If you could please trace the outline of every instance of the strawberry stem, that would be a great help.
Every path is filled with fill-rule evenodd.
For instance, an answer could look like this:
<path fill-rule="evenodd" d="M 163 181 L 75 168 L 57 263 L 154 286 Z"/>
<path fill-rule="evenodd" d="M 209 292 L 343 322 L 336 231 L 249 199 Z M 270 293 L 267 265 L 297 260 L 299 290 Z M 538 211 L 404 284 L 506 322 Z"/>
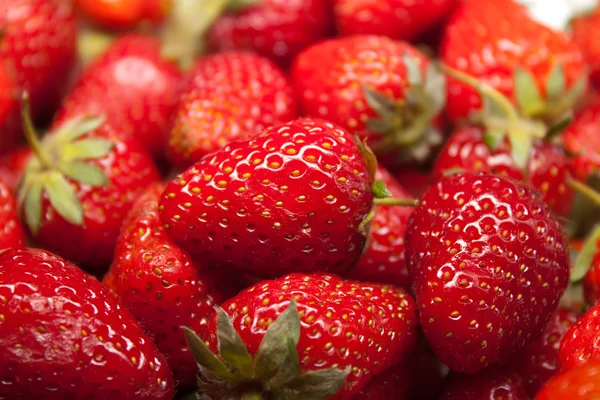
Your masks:
<path fill-rule="evenodd" d="M 600 205 L 600 195 L 597 191 L 585 184 L 581 182 L 574 179 L 569 179 L 568 182 L 569 186 L 574 190 L 592 201 L 597 205 Z"/>
<path fill-rule="evenodd" d="M 412 207 L 416 207 L 419 205 L 419 201 L 416 199 L 412 199 L 398 198 L 389 197 L 385 198 L 375 198 L 373 201 L 376 206 L 395 206 Z"/>
<path fill-rule="evenodd" d="M 51 169 L 53 166 L 51 159 L 42 147 L 37 135 L 31 116 L 29 97 L 29 92 L 23 91 L 21 99 L 21 117 L 24 128 L 24 134 L 27 141 L 33 150 L 41 165 L 46 169 Z"/>

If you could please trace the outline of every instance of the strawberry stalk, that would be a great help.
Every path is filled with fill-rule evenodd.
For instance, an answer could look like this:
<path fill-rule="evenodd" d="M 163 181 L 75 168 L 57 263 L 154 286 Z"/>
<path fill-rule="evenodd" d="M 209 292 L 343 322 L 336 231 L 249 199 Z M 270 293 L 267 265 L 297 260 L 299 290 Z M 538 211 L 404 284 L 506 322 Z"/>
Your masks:
<path fill-rule="evenodd" d="M 23 91 L 21 99 L 21 115 L 24 127 L 24 134 L 27 142 L 31 147 L 36 157 L 44 169 L 48 169 L 52 168 L 52 162 L 49 156 L 43 148 L 38 138 L 31 116 L 29 97 L 29 92 Z"/>
<path fill-rule="evenodd" d="M 600 193 L 599 193 L 587 185 L 581 182 L 574 179 L 569 179 L 568 183 L 570 187 L 574 190 L 587 198 L 596 204 L 600 206 Z"/>

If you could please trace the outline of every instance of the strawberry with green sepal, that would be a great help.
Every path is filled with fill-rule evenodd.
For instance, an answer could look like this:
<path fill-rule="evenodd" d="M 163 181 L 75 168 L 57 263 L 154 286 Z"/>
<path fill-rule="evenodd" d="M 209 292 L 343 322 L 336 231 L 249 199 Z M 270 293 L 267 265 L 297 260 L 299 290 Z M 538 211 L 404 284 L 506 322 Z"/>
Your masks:
<path fill-rule="evenodd" d="M 173 395 L 173 379 L 165 360 L 131 315 L 125 311 L 114 296 L 95 279 L 65 260 L 46 251 L 34 249 L 10 249 L 0 254 L 0 373 L 3 377 L 0 386 L 0 397 L 7 399 L 42 398 L 50 400 L 75 399 L 106 399 L 112 397 L 163 400 L 171 399 Z"/>
<path fill-rule="evenodd" d="M 497 175 L 466 173 L 457 173 L 438 180 L 421 198 L 419 207 L 412 213 L 406 236 L 406 255 L 413 288 L 420 311 L 420 318 L 423 331 L 436 356 L 453 370 L 459 372 L 476 372 L 495 362 L 504 360 L 523 348 L 541 334 L 568 283 L 569 267 L 568 243 L 559 223 L 534 191 L 528 185 Z"/>
<path fill-rule="evenodd" d="M 453 0 L 416 1 L 409 0 L 333 0 L 336 25 L 341 35 L 373 34 L 390 37 L 391 39 L 413 41 L 441 22 L 452 10 L 457 1 Z"/>
<path fill-rule="evenodd" d="M 202 337 L 206 336 L 209 316 L 214 312 L 213 306 L 236 294 L 231 278 L 218 277 L 214 272 L 209 272 L 205 266 L 191 258 L 188 253 L 182 250 L 169 240 L 158 216 L 158 202 L 165 185 L 160 182 L 152 185 L 138 198 L 124 222 L 117 243 L 113 264 L 104 279 L 105 285 L 118 296 L 121 302 L 153 338 L 160 352 L 166 356 L 170 367 L 179 383 L 194 385 L 197 367 L 186 343 L 183 332 L 179 327 L 184 324 Z"/>
<path fill-rule="evenodd" d="M 441 51 L 443 62 L 451 67 L 459 69 L 496 88 L 517 105 L 521 114 L 527 117 L 554 121 L 573 108 L 587 87 L 587 72 L 581 52 L 565 33 L 554 31 L 533 20 L 525 7 L 511 0 L 490 0 L 486 1 L 464 1 L 451 18 L 445 30 Z M 481 98 L 475 90 L 454 79 L 448 79 L 448 114 L 454 122 L 480 109 L 482 105 Z"/>
<path fill-rule="evenodd" d="M 57 124 L 76 115 L 103 115 L 108 123 L 118 128 L 122 133 L 136 138 L 156 157 L 163 156 L 166 140 L 166 134 L 177 105 L 182 77 L 181 73 L 175 65 L 161 57 L 161 43 L 155 38 L 138 34 L 128 34 L 115 40 L 103 54 L 85 69 L 63 102 L 56 118 Z"/>
<path fill-rule="evenodd" d="M 285 74 L 267 59 L 255 54 L 243 52 L 231 52 L 208 56 L 199 60 L 193 70 L 189 72 L 186 85 L 180 98 L 172 128 L 168 136 L 168 151 L 170 160 L 179 167 L 186 168 L 198 161 L 205 155 L 225 147 L 231 141 L 245 138 L 261 132 L 271 125 L 290 121 L 297 117 L 297 108 L 292 86 Z"/>
<path fill-rule="evenodd" d="M 565 399 L 574 400 L 594 400 L 600 397 L 600 362 L 591 362 L 561 374 L 558 374 L 545 385 L 535 398 L 535 400 L 561 400 Z"/>
<path fill-rule="evenodd" d="M 200 389 L 214 398 L 222 398 L 225 392 L 240 398 L 277 398 L 348 399 L 359 391 L 371 377 L 381 373 L 401 360 L 413 347 L 416 337 L 416 310 L 414 302 L 403 290 L 391 286 L 345 281 L 335 276 L 292 274 L 275 280 L 258 283 L 226 302 L 213 316 L 210 323 L 211 334 L 207 345 L 186 330 L 192 349 L 199 363 L 202 376 L 199 381 Z"/>
<path fill-rule="evenodd" d="M 0 250 L 15 247 L 23 247 L 25 243 L 24 233 L 18 219 L 16 202 L 13 196 L 11 188 L 1 181 L 0 182 Z"/>
<path fill-rule="evenodd" d="M 293 272 L 327 271 L 333 273 L 344 272 L 358 261 L 366 241 L 365 229 L 375 198 L 388 193 L 373 182 L 376 167 L 374 156 L 361 143 L 359 147 L 345 130 L 329 122 L 317 119 L 304 118 L 269 128 L 252 139 L 232 142 L 223 149 L 204 158 L 169 183 L 160 201 L 160 216 L 171 238 L 191 253 L 215 267 L 226 266 L 256 277 L 271 277 Z"/>
<path fill-rule="evenodd" d="M 441 143 L 442 137 L 439 131 L 438 116 L 444 107 L 445 95 L 445 79 L 425 56 L 408 43 L 391 41 L 388 37 L 359 35 L 350 37 L 327 40 L 305 50 L 295 60 L 292 71 L 292 79 L 300 100 L 301 107 L 306 115 L 327 119 L 370 140 L 369 144 L 384 163 L 389 164 L 425 161 L 430 156 L 432 149 Z"/>
<path fill-rule="evenodd" d="M 450 382 L 449 386 L 440 398 L 440 400 L 485 400 L 490 399 L 529 400 L 529 396 L 527 395 L 522 377 L 515 371 L 510 370 L 506 368 L 492 366 L 475 374 L 455 374 L 449 378 Z"/>
<path fill-rule="evenodd" d="M 74 262 L 92 269 L 102 269 L 110 264 L 119 230 L 123 219 L 137 197 L 145 187 L 159 178 L 158 172 L 146 150 L 133 138 L 121 134 L 115 128 L 98 117 L 77 116 L 56 124 L 51 132 L 47 134 L 42 142 L 38 140 L 29 116 L 26 96 L 23 102 L 23 116 L 26 136 L 35 154 L 28 162 L 18 190 L 18 203 L 21 217 L 34 241 L 39 245 L 56 252 Z"/>
<path fill-rule="evenodd" d="M 20 91 L 27 90 L 31 96 L 33 118 L 37 121 L 48 119 L 55 110 L 55 106 L 59 104 L 62 93 L 76 58 L 76 26 L 73 8 L 70 1 L 54 0 L 5 0 L 0 3 L 0 71 L 0 88 L 12 88 L 9 105 L 4 93 L 0 95 L 0 153 L 8 152 L 22 139 L 19 98 Z"/>

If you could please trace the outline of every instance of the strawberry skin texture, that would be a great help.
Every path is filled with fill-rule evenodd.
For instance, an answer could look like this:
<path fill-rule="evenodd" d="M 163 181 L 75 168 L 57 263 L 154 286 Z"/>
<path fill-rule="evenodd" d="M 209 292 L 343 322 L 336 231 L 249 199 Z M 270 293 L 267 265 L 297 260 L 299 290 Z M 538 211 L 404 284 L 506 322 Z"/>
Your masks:
<path fill-rule="evenodd" d="M 296 299 L 298 311 L 301 318 L 301 335 L 297 348 L 301 366 L 304 372 L 334 367 L 345 368 L 350 365 L 352 371 L 346 380 L 346 385 L 332 399 L 350 399 L 371 378 L 402 360 L 403 356 L 412 350 L 416 340 L 417 318 L 414 300 L 401 289 L 391 286 L 345 281 L 338 277 L 319 274 L 309 275 L 295 273 L 270 281 L 261 282 L 245 290 L 221 306 L 231 317 L 233 325 L 251 354 L 255 354 L 268 326 L 288 305 L 292 296 Z M 214 313 L 209 325 L 212 333 L 209 341 L 211 348 L 216 349 L 217 345 L 215 332 L 216 318 Z"/>
<path fill-rule="evenodd" d="M 75 0 L 76 6 L 86 17 L 90 21 L 105 28 L 114 29 L 131 29 L 143 21 L 161 22 L 170 8 L 171 0 Z"/>
<path fill-rule="evenodd" d="M 574 162 L 576 169 L 576 177 L 581 180 L 585 181 L 589 176 L 600 169 L 600 100 L 594 100 L 578 112 L 570 125 L 561 135 L 562 141 L 566 149 L 575 155 Z"/>
<path fill-rule="evenodd" d="M 431 1 L 423 0 L 333 0 L 336 25 L 340 34 L 345 35 L 370 34 L 386 36 L 396 40 L 413 40 L 439 23 L 447 16 L 457 2 L 456 0 L 435 0 Z"/>
<path fill-rule="evenodd" d="M 32 238 L 37 244 L 93 271 L 103 270 L 110 265 L 114 251 L 115 245 L 123 220 L 137 198 L 149 184 L 159 179 L 159 174 L 150 156 L 137 140 L 120 134 L 107 122 L 83 138 L 102 138 L 114 142 L 114 148 L 107 156 L 89 161 L 102 169 L 108 177 L 109 185 L 104 187 L 92 187 L 67 178 L 74 187 L 77 197 L 83 206 L 84 214 L 84 224 L 80 226 L 75 225 L 63 218 L 49 202 L 47 196 L 43 197 L 42 210 L 43 219 L 39 233 Z M 54 128 L 58 128 L 61 123 L 57 123 Z"/>
<path fill-rule="evenodd" d="M 535 400 L 561 400 L 565 399 L 574 400 L 594 400 L 600 397 L 600 362 L 592 362 L 559 375 L 550 380 L 535 398 Z"/>
<path fill-rule="evenodd" d="M 525 390 L 523 380 L 517 372 L 506 369 L 494 367 L 490 367 L 474 375 L 466 374 L 457 374 L 451 377 L 451 382 L 449 387 L 440 398 L 440 400 L 486 400 L 490 399 L 513 400 L 528 400 L 530 399 Z"/>
<path fill-rule="evenodd" d="M 208 37 L 210 47 L 217 51 L 232 50 L 249 50 L 260 54 L 281 65 L 288 65 L 298 53 L 308 46 L 328 36 L 333 30 L 333 20 L 331 7 L 328 1 L 318 0 L 262 0 L 261 2 L 238 13 L 225 13 L 214 22 L 209 32 Z"/>
<path fill-rule="evenodd" d="M 595 250 L 590 267 L 588 271 L 583 280 L 583 286 L 585 302 L 589 305 L 596 305 L 600 299 L 600 243 L 598 243 Z"/>
<path fill-rule="evenodd" d="M 0 182 L 3 182 L 12 192 L 16 189 L 22 174 L 32 153 L 30 148 L 27 146 L 21 146 L 5 154 L 0 156 Z"/>
<path fill-rule="evenodd" d="M 208 273 L 204 267 L 192 260 L 188 253 L 180 249 L 168 239 L 158 215 L 158 202 L 165 185 L 161 183 L 155 183 L 148 188 L 134 204 L 124 223 L 116 246 L 114 262 L 104 279 L 106 286 L 118 296 L 121 303 L 137 319 L 148 334 L 152 336 L 160 352 L 166 356 L 170 367 L 179 382 L 194 385 L 197 366 L 191 355 L 180 326 L 188 326 L 202 337 L 206 337 L 208 318 L 214 310 L 214 306 L 237 293 L 233 290 L 224 290 L 218 287 L 214 274 Z M 231 282 L 223 278 L 222 282 Z"/>
<path fill-rule="evenodd" d="M 419 306 L 422 329 L 436 356 L 455 372 L 475 372 L 518 351 L 541 334 L 568 283 L 569 269 L 568 244 L 559 224 L 546 206 L 528 186 L 506 177 L 484 174 L 465 173 L 452 175 L 440 180 L 424 194 L 409 223 L 406 238 L 406 252 L 413 289 Z"/>
<path fill-rule="evenodd" d="M 600 40 L 598 40 L 600 33 L 600 8 L 596 8 L 594 12 L 574 19 L 571 24 L 571 31 L 573 40 L 580 49 L 584 56 L 585 61 L 590 69 L 590 84 L 596 88 L 600 88 Z"/>
<path fill-rule="evenodd" d="M 24 238 L 24 233 L 19 222 L 16 203 L 11 190 L 12 189 L 0 180 L 0 250 L 15 247 L 23 247 L 25 243 Z"/>
<path fill-rule="evenodd" d="M 598 337 L 598 333 L 600 326 L 600 306 L 596 305 L 588 310 L 565 335 L 561 343 L 559 354 L 559 363 L 561 371 L 567 371 L 583 365 L 591 361 L 598 361 L 600 358 L 600 350 Z"/>
<path fill-rule="evenodd" d="M 198 161 L 205 155 L 225 147 L 231 141 L 248 137 L 261 132 L 266 128 L 274 124 L 287 122 L 297 118 L 297 107 L 292 86 L 285 74 L 267 59 L 256 54 L 241 52 L 232 52 L 205 57 L 201 59 L 189 74 L 186 85 L 176 110 L 176 116 L 168 140 L 169 159 L 180 168 L 186 168 Z"/>
<path fill-rule="evenodd" d="M 414 209 L 409 207 L 377 206 L 375 217 L 371 223 L 368 245 L 367 249 L 356 266 L 347 273 L 346 277 L 355 280 L 391 284 L 409 290 L 410 282 L 407 266 L 405 262 L 404 237 L 410 215 Z M 375 179 L 383 181 L 393 197 L 400 198 L 412 198 L 401 185 L 382 167 L 378 167 Z"/>
<path fill-rule="evenodd" d="M 64 101 L 57 117 L 59 121 L 65 118 L 80 114 L 103 115 L 109 123 L 118 128 L 124 134 L 130 135 L 141 141 L 153 155 L 157 157 L 163 155 L 166 142 L 166 133 L 170 127 L 170 122 L 176 107 L 180 90 L 182 75 L 175 65 L 161 58 L 160 42 L 156 38 L 135 34 L 128 34 L 117 39 L 105 53 L 92 63 L 78 80 Z"/>
<path fill-rule="evenodd" d="M 541 336 L 528 346 L 522 353 L 517 355 L 511 364 L 524 380 L 525 388 L 529 396 L 533 397 L 547 381 L 555 375 L 558 362 L 558 354 L 561 341 L 565 334 L 576 322 L 579 316 L 576 312 L 567 308 L 559 307 L 552 316 L 545 328 Z"/>
<path fill-rule="evenodd" d="M 14 94 L 9 111 L 3 111 L 5 117 L 0 120 L 0 153 L 6 152 L 16 145 L 22 138 L 19 99 L 20 90 L 27 90 L 31 98 L 31 106 L 34 119 L 38 120 L 50 117 L 55 110 L 52 106 L 59 104 L 63 89 L 76 57 L 76 27 L 73 9 L 69 0 L 5 0 L 0 3 L 0 27 L 2 27 L 3 35 L 0 41 L 0 63 L 12 80 L 12 87 L 19 92 Z M 6 104 L 0 108 L 7 108 Z"/>
<path fill-rule="evenodd" d="M 343 129 L 331 123 L 315 119 L 300 119 L 281 125 L 272 127 L 250 140 L 233 142 L 223 149 L 206 157 L 169 183 L 161 199 L 159 208 L 161 220 L 168 228 L 169 236 L 186 250 L 213 266 L 227 266 L 254 276 L 263 277 L 279 276 L 291 272 L 305 272 L 320 271 L 338 273 L 346 270 L 357 262 L 365 243 L 365 237 L 359 232 L 358 227 L 370 210 L 373 200 L 371 189 L 372 182 L 365 162 L 351 136 Z"/>
<path fill-rule="evenodd" d="M 586 71 L 582 54 L 566 33 L 554 31 L 536 22 L 529 16 L 526 8 L 512 0 L 488 0 L 486 1 L 465 1 L 457 9 L 448 22 L 442 41 L 441 50 L 442 61 L 449 66 L 460 70 L 497 89 L 508 98 L 512 100 L 515 88 L 513 74 L 518 66 L 532 73 L 542 96 L 546 94 L 544 85 L 555 64 L 559 63 L 564 68 L 566 87 L 570 87 Z M 481 108 L 481 100 L 475 89 L 450 78 L 448 78 L 448 92 L 447 111 L 451 121 L 456 121 Z"/>
<path fill-rule="evenodd" d="M 513 161 L 508 143 L 504 143 L 492 151 L 484 141 L 482 128 L 474 126 L 467 126 L 456 130 L 449 138 L 434 164 L 434 176 L 441 177 L 447 171 L 458 168 L 468 171 L 479 171 L 504 175 L 521 181 L 525 179 L 523 173 Z M 572 161 L 560 146 L 544 141 L 537 140 L 534 144 L 528 168 L 529 183 L 542 194 L 542 198 L 557 216 L 568 216 L 571 211 L 574 198 L 574 193 L 568 184 L 568 180 L 575 175 L 575 167 Z"/>
<path fill-rule="evenodd" d="M 164 358 L 132 317 L 120 305 L 115 297 L 95 279 L 61 258 L 45 251 L 33 249 L 11 249 L 0 254 L 0 357 L 3 361 L 0 365 L 0 373 L 3 378 L 0 387 L 0 397 L 7 400 L 28 398 L 61 399 L 99 399 L 118 398 L 171 399 L 173 395 L 173 380 Z"/>

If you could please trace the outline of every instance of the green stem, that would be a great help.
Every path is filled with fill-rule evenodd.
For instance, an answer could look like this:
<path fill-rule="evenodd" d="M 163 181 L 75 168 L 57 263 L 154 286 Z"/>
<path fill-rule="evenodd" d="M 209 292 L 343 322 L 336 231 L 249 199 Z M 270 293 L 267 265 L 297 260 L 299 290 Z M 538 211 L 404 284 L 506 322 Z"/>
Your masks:
<path fill-rule="evenodd" d="M 584 196 L 589 199 L 597 205 L 600 205 L 600 193 L 599 193 L 590 187 L 585 184 L 574 179 L 569 179 L 568 183 L 571 188 Z"/>
<path fill-rule="evenodd" d="M 26 90 L 22 93 L 21 104 L 21 117 L 23 125 L 25 138 L 33 150 L 41 165 L 46 169 L 51 169 L 53 166 L 51 159 L 44 150 L 39 140 L 33 123 L 31 117 L 29 94 Z"/>
<path fill-rule="evenodd" d="M 412 207 L 416 207 L 419 205 L 419 201 L 416 199 L 409 199 L 389 197 L 387 198 L 375 198 L 373 201 L 376 206 L 395 206 Z"/>
<path fill-rule="evenodd" d="M 251 392 L 253 393 L 248 393 L 243 395 L 242 398 L 242 400 L 264 400 L 264 398 L 261 393 Z"/>

